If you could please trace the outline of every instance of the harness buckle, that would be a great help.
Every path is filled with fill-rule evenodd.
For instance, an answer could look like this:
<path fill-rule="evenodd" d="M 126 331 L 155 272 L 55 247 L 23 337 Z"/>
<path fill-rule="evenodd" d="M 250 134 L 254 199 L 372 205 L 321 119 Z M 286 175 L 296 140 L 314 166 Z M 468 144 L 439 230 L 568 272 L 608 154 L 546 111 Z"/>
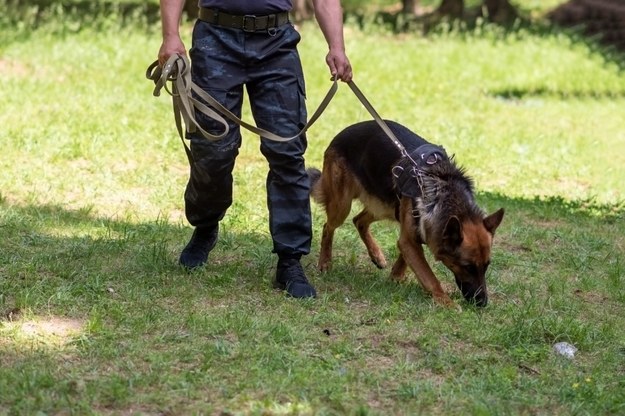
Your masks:
<path fill-rule="evenodd" d="M 245 32 L 255 32 L 256 30 L 256 16 L 254 15 L 244 15 L 243 18 L 242 30 Z M 250 22 L 249 26 L 248 22 Z"/>

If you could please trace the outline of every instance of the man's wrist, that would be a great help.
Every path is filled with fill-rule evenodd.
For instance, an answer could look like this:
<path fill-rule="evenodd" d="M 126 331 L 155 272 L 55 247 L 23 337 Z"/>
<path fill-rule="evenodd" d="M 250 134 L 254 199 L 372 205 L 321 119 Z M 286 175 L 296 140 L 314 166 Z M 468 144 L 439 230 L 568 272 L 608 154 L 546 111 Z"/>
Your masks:
<path fill-rule="evenodd" d="M 162 37 L 164 42 L 175 40 L 176 42 L 179 38 L 180 40 L 180 35 L 179 31 L 170 31 L 166 32 L 163 32 Z"/>

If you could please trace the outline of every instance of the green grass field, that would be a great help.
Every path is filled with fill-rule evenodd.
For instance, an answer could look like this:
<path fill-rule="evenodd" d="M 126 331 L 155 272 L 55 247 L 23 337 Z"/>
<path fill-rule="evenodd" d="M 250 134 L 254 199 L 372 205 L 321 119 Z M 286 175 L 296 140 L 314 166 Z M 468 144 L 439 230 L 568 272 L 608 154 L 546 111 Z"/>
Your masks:
<path fill-rule="evenodd" d="M 617 59 L 567 33 L 531 26 L 508 32 L 485 24 L 468 33 L 453 28 L 432 33 L 392 35 L 377 27 L 346 27 L 346 40 L 357 83 L 383 117 L 399 121 L 430 140 L 445 146 L 476 180 L 479 202 L 488 212 L 504 206 L 506 215 L 497 235 L 489 277 L 490 305 L 481 311 L 463 302 L 450 273 L 437 263 L 435 271 L 463 312 L 437 308 L 414 280 L 401 286 L 387 279 L 388 270 L 375 269 L 349 220 L 336 234 L 334 270 L 322 276 L 315 268 L 324 213 L 315 205 L 313 250 L 303 263 L 320 296 L 315 301 L 295 301 L 270 288 L 276 262 L 268 232 L 264 186 L 267 167 L 254 136 L 247 133 L 235 171 L 235 202 L 223 222 L 220 240 L 204 269 L 188 274 L 177 265 L 178 254 L 192 232 L 184 217 L 182 196 L 189 168 L 174 125 L 169 96 L 154 98 L 144 70 L 155 58 L 160 42 L 159 28 L 137 18 L 134 28 L 113 15 L 93 22 L 52 21 L 35 30 L 0 17 L 0 70 L 3 75 L 0 112 L 0 414 L 55 414 L 450 415 L 613 415 L 625 413 L 625 129 L 625 79 Z M 309 134 L 308 165 L 320 167 L 325 147 L 340 128 L 371 117 L 345 84 Z M 323 38 L 315 25 L 305 24 L 300 50 L 306 71 L 309 110 L 316 108 L 329 86 Z M 389 259 L 395 256 L 396 225 L 381 222 L 373 228 Z M 564 340 L 579 349 L 572 360 L 554 354 L 553 345 Z M 537 1 L 525 1 L 525 8 L 538 9 Z M 189 41 L 190 25 L 184 25 L 184 37 Z"/>

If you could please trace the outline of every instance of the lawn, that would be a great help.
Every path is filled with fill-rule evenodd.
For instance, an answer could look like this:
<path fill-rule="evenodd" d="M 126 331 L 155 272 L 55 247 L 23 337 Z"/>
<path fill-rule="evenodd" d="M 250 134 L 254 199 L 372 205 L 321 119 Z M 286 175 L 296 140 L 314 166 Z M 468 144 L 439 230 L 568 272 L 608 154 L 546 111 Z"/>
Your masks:
<path fill-rule="evenodd" d="M 393 34 L 372 24 L 361 28 L 348 21 L 345 40 L 358 85 L 383 117 L 398 121 L 448 150 L 475 180 L 479 203 L 489 212 L 504 206 L 507 214 L 496 236 L 488 282 L 491 295 L 488 307 L 479 310 L 463 302 L 450 273 L 437 263 L 434 270 L 462 312 L 437 307 L 414 280 L 400 286 L 387 278 L 389 271 L 375 269 L 349 220 L 336 234 L 334 270 L 322 275 L 315 268 L 324 213 L 313 204 L 314 248 L 303 264 L 320 297 L 311 301 L 295 301 L 270 288 L 276 260 L 271 251 L 264 187 L 267 166 L 258 149 L 258 138 L 246 133 L 235 172 L 235 202 L 222 223 L 220 239 L 206 267 L 189 274 L 177 265 L 177 256 L 192 232 L 184 217 L 182 197 L 188 174 L 186 158 L 175 129 L 169 96 L 154 97 L 144 69 L 155 59 L 160 42 L 160 28 L 137 15 L 135 25 L 114 14 L 85 23 L 69 16 L 46 23 L 36 30 L 0 17 L 0 66 L 3 76 L 0 105 L 0 365 L 0 414 L 255 414 L 376 415 L 623 414 L 625 410 L 625 152 L 625 78 L 620 60 L 576 36 L 534 24 L 509 31 L 485 24 L 467 32 L 453 26 L 430 33 Z M 309 132 L 308 165 L 320 167 L 325 146 L 341 128 L 370 117 L 346 85 L 341 85 L 333 102 Z M 324 60 L 326 46 L 316 25 L 303 24 L 300 51 L 305 69 L 309 113 L 315 109 L 330 85 Z M 389 259 L 396 255 L 396 225 L 381 222 L 373 228 Z M 572 360 L 554 353 L 553 345 L 564 341 L 578 348 Z M 191 26 L 185 23 L 182 33 L 188 43 Z M 537 2 L 527 0 L 524 7 L 538 9 Z"/>

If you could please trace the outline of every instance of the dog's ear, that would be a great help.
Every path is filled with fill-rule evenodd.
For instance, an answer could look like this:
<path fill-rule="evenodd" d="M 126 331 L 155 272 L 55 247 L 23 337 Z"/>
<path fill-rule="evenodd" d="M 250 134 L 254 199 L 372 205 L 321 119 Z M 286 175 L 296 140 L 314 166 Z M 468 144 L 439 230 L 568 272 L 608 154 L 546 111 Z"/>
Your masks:
<path fill-rule="evenodd" d="M 444 241 L 448 248 L 454 248 L 459 246 L 462 242 L 462 228 L 461 223 L 458 217 L 452 215 L 449 219 L 444 229 L 443 236 Z"/>
<path fill-rule="evenodd" d="M 504 209 L 500 208 L 499 210 L 488 216 L 484 218 L 483 223 L 486 229 L 493 235 L 495 231 L 501 223 L 504 215 Z"/>

